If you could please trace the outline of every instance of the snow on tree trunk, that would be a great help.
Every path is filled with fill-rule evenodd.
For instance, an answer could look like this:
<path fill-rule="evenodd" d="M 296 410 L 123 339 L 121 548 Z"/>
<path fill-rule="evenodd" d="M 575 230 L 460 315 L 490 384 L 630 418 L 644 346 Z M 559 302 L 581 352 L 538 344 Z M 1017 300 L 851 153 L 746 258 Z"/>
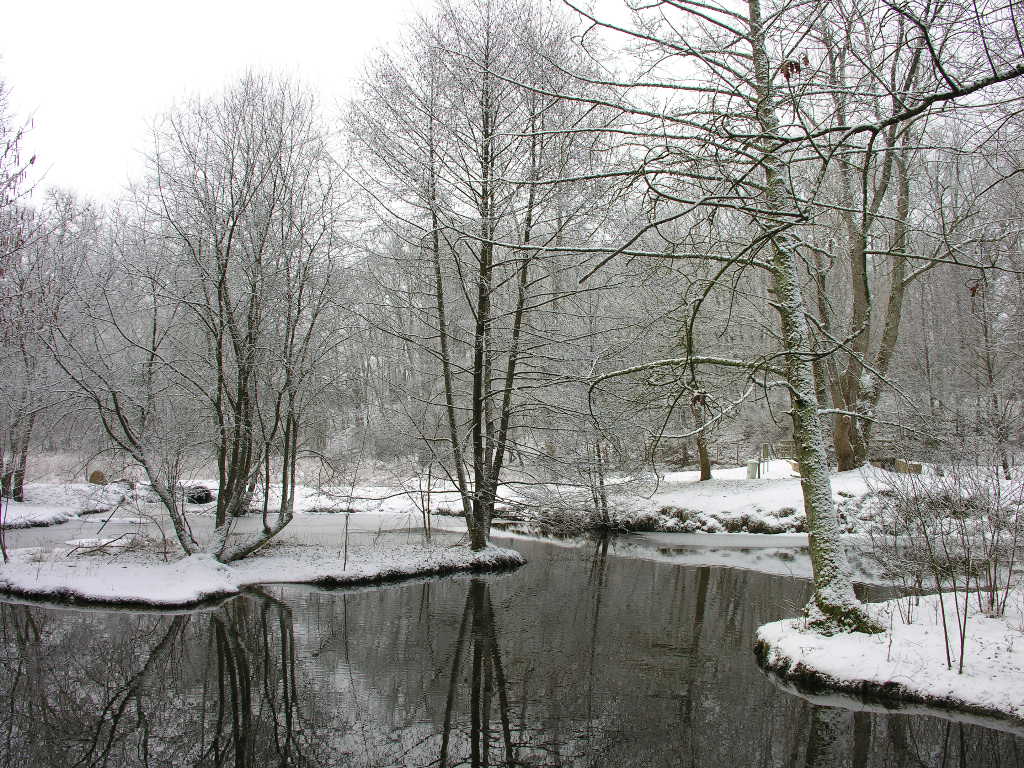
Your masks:
<path fill-rule="evenodd" d="M 812 361 L 812 346 L 806 316 L 806 307 L 800 284 L 798 240 L 791 226 L 799 213 L 787 184 L 786 166 L 775 148 L 774 137 L 782 134 L 773 99 L 771 72 L 764 39 L 759 0 L 749 0 L 751 42 L 755 80 L 757 117 L 764 135 L 762 162 L 765 179 L 765 199 L 768 215 L 765 226 L 772 234 L 771 274 L 781 326 L 786 380 L 789 387 L 794 440 L 800 465 L 801 484 L 808 525 L 808 536 L 814 579 L 814 594 L 806 609 L 812 624 L 821 631 L 882 631 L 854 594 L 847 557 L 841 541 L 837 512 L 833 500 Z"/>

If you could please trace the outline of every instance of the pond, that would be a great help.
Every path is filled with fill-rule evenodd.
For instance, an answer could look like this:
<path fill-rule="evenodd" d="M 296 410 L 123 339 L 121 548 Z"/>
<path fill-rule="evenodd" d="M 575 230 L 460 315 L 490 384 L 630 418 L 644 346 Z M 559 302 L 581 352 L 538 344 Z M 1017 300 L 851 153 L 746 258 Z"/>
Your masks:
<path fill-rule="evenodd" d="M 0 711 L 4 766 L 500 766 L 907 766 L 1024 766 L 1024 737 L 945 716 L 864 711 L 815 704 L 781 689 L 759 671 L 750 646 L 758 624 L 795 613 L 810 593 L 804 576 L 701 564 L 689 546 L 677 562 L 670 546 L 629 537 L 617 541 L 561 543 L 519 539 L 512 542 L 531 562 L 515 573 L 481 578 L 453 577 L 344 592 L 271 585 L 204 610 L 171 614 L 66 609 L 8 602 L 0 604 L 5 704 Z"/>

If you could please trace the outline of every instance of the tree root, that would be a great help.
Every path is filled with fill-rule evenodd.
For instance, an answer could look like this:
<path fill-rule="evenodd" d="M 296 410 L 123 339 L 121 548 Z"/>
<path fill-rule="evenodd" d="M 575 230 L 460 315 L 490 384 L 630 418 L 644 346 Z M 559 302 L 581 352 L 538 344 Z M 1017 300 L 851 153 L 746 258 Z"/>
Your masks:
<path fill-rule="evenodd" d="M 827 636 L 847 632 L 858 632 L 868 634 L 876 634 L 884 631 L 884 626 L 870 614 L 863 604 L 856 600 L 841 601 L 837 602 L 825 599 L 816 592 L 804 610 L 810 628 L 819 633 Z"/>

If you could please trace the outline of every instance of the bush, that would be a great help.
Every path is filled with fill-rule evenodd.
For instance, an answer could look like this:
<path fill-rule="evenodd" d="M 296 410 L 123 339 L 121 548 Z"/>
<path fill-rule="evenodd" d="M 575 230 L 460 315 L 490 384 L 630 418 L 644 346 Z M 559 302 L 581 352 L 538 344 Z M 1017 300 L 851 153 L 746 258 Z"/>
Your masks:
<path fill-rule="evenodd" d="M 954 655 L 949 641 L 957 640 L 960 673 L 963 669 L 970 599 L 976 600 L 978 609 L 992 615 L 1003 615 L 1011 591 L 1017 584 L 1021 545 L 1024 535 L 1024 484 L 1019 480 L 1002 480 L 999 466 L 981 466 L 955 462 L 939 476 L 893 475 L 876 495 L 875 527 L 871 532 L 871 559 L 880 567 L 882 574 L 910 597 L 929 587 L 941 596 L 951 594 L 955 611 L 956 637 L 950 638 L 943 606 L 943 623 L 947 666 L 952 669 Z M 912 597 L 899 602 L 904 621 L 911 621 L 915 603 Z"/>

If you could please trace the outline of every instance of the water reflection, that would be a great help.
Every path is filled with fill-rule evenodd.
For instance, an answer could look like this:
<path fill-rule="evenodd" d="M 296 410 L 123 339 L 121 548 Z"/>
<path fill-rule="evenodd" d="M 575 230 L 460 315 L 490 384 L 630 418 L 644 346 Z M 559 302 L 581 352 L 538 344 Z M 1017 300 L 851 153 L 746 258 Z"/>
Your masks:
<path fill-rule="evenodd" d="M 293 616 L 288 605 L 263 591 L 260 600 L 235 600 L 210 617 L 210 641 L 214 650 L 212 663 L 206 666 L 204 687 L 202 732 L 206 744 L 197 762 L 201 764 L 246 766 L 251 765 L 302 765 L 307 745 L 302 738 L 303 729 L 296 727 L 301 720 L 296 672 Z"/>
<path fill-rule="evenodd" d="M 5 650 L 2 662 L 8 706 L 0 715 L 0 725 L 7 736 L 3 764 L 23 766 L 193 765 L 216 766 L 321 765 L 322 750 L 307 737 L 306 714 L 315 713 L 316 700 L 309 690 L 299 690 L 291 607 L 266 592 L 231 601 L 216 611 L 172 616 L 54 610 L 24 605 L 0 605 L 0 624 Z"/>
<path fill-rule="evenodd" d="M 531 565 L 509 576 L 448 579 L 354 591 L 273 587 L 248 594 L 210 610 L 175 616 L 67 610 L 0 603 L 0 660 L 6 697 L 0 715 L 3 766 L 338 766 L 445 768 L 460 766 L 862 766 L 1024 766 L 1024 740 L 965 722 L 815 704 L 780 690 L 760 673 L 750 648 L 755 626 L 793 612 L 807 599 L 808 584 L 800 579 L 704 565 L 694 567 L 620 557 L 607 539 L 575 548 L 519 541 Z"/>
<path fill-rule="evenodd" d="M 450 765 L 450 751 L 453 733 L 453 716 L 459 695 L 459 684 L 465 657 L 470 656 L 471 674 L 469 696 L 471 713 L 469 739 L 470 764 L 474 768 L 491 765 L 492 739 L 499 734 L 505 765 L 516 764 L 511 734 L 507 685 L 498 644 L 494 613 L 487 583 L 475 578 L 469 587 L 453 660 L 446 702 L 440 750 L 439 767 L 446 768 Z M 492 727 L 491 714 L 496 702 L 501 728 Z"/>

